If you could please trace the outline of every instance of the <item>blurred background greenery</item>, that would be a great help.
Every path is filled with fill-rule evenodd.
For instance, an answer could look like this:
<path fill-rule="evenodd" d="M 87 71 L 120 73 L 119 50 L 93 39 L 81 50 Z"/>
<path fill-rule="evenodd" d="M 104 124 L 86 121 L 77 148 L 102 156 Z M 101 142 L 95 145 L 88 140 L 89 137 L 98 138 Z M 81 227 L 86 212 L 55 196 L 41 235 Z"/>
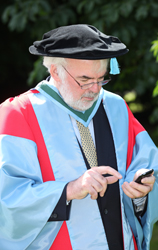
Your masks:
<path fill-rule="evenodd" d="M 149 133 L 157 146 L 158 144 L 158 49 L 158 0 L 90 0 L 26 0 L 5 0 L 0 4 L 1 23 L 0 21 L 1 35 L 0 43 L 1 49 L 1 61 L 0 102 L 3 102 L 8 97 L 17 95 L 33 87 L 40 81 L 48 75 L 44 67 L 42 67 L 42 58 L 31 55 L 28 51 L 28 47 L 36 40 L 41 40 L 43 34 L 48 31 L 59 26 L 81 23 L 93 25 L 108 35 L 118 36 L 122 42 L 126 44 L 129 49 L 129 53 L 117 59 L 121 68 L 121 74 L 118 76 L 113 76 L 110 84 L 105 88 L 119 94 L 124 97 L 135 116 L 141 123 Z M 155 224 L 151 246 L 151 250 L 158 249 L 158 226 Z"/>

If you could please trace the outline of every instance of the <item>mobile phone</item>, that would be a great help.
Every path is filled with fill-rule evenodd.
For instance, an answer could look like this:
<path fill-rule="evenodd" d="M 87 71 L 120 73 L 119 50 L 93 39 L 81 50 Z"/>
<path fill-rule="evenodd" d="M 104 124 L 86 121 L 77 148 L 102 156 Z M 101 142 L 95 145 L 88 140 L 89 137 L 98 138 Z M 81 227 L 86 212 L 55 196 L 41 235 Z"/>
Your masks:
<path fill-rule="evenodd" d="M 148 177 L 155 171 L 152 169 L 150 170 L 148 170 L 148 171 L 144 173 L 139 176 L 138 177 L 135 181 L 136 182 L 140 184 L 142 184 L 141 181 L 143 178 Z"/>

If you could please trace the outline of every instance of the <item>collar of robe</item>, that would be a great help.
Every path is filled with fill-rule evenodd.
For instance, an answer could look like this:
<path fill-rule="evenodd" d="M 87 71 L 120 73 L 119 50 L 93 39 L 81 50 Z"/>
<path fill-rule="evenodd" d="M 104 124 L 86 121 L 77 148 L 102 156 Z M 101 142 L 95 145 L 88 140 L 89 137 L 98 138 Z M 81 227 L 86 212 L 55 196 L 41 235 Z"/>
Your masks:
<path fill-rule="evenodd" d="M 65 103 L 59 92 L 56 87 L 48 83 L 48 81 L 41 81 L 36 87 L 36 88 L 39 92 L 45 96 L 59 107 L 66 112 L 71 116 L 81 123 L 86 127 L 90 124 L 89 123 L 96 113 L 98 109 L 102 99 L 103 95 L 103 89 L 101 89 L 98 99 L 96 100 L 92 106 L 92 107 L 85 111 L 79 111 L 74 109 Z"/>

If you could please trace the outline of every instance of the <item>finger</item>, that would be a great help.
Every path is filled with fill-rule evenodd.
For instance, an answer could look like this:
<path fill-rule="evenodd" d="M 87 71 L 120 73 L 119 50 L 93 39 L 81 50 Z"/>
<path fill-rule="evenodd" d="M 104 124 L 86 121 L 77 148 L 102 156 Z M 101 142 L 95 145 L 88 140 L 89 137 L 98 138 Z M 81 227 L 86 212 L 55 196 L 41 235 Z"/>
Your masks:
<path fill-rule="evenodd" d="M 147 191 L 146 194 L 147 194 L 153 190 L 153 188 L 154 184 L 150 184 L 146 183 L 148 184 L 144 183 L 143 182 L 143 186 L 146 186 L 147 187 Z"/>
<path fill-rule="evenodd" d="M 143 197 L 144 196 L 152 190 L 152 186 L 154 186 L 152 184 L 146 185 L 139 184 L 135 182 L 132 181 L 129 185 L 134 189 L 142 193 Z"/>
<path fill-rule="evenodd" d="M 98 173 L 99 172 L 95 170 L 95 172 L 93 167 L 90 171 L 89 169 L 89 174 L 101 184 L 102 186 L 107 185 L 107 183 L 106 176 L 105 178 L 102 174 Z M 117 179 L 118 181 L 118 178 Z"/>
<path fill-rule="evenodd" d="M 93 187 L 92 192 L 93 190 L 94 188 L 97 193 L 102 191 L 106 189 L 107 184 L 106 183 L 106 179 L 101 175 L 96 172 L 96 174 L 93 170 L 89 170 L 85 175 L 85 177 L 82 182 L 83 189 L 88 191 L 89 194 L 91 191 L 91 187 Z"/>
<path fill-rule="evenodd" d="M 94 179 L 93 179 L 91 183 L 91 186 L 95 189 L 97 193 L 102 192 L 105 188 L 106 184 L 105 186 L 105 180 L 103 184 L 103 181 L 101 184 L 98 180 Z"/>
<path fill-rule="evenodd" d="M 118 180 L 119 179 L 114 176 L 107 176 L 109 177 L 105 177 L 107 181 L 107 184 L 112 184 L 118 181 Z"/>
<path fill-rule="evenodd" d="M 107 184 L 112 184 L 118 181 L 118 178 L 114 176 L 111 176 L 105 177 L 101 174 L 96 171 L 98 169 L 96 168 L 92 168 L 91 174 L 102 186 L 102 191 L 100 192 L 100 196 L 103 197 L 105 192 L 106 192 L 107 186 Z M 106 171 L 107 173 L 107 168 Z M 118 173 L 117 170 L 116 172 Z"/>
<path fill-rule="evenodd" d="M 95 190 L 96 192 L 100 193 L 100 196 L 103 197 L 105 193 L 107 188 L 107 184 L 111 184 L 117 181 L 118 181 L 118 177 L 122 177 L 118 172 L 110 167 L 100 166 L 102 167 L 94 167 L 87 171 L 86 172 L 83 181 L 83 187 L 85 191 L 86 189 L 89 194 L 91 185 Z M 113 176 L 104 177 L 102 174 L 113 174 L 117 176 Z M 101 168 L 101 170 L 98 169 Z M 94 197 L 96 197 L 95 195 Z"/>
<path fill-rule="evenodd" d="M 89 189 L 89 193 L 91 197 L 91 199 L 96 200 L 98 197 L 98 193 L 94 187 L 92 185 Z"/>
<path fill-rule="evenodd" d="M 129 197 L 133 199 L 133 198 L 137 198 L 142 197 L 146 195 L 144 192 L 142 192 L 139 190 L 131 186 L 129 183 L 125 182 L 124 182 L 122 186 L 122 188 L 125 194 L 129 196 Z M 142 184 L 137 184 L 140 185 Z"/>
<path fill-rule="evenodd" d="M 92 169 L 88 170 L 86 174 L 85 175 L 84 184 L 83 182 L 84 189 L 87 189 L 89 193 L 90 186 L 91 186 L 99 193 L 101 197 L 105 195 L 104 194 L 107 188 L 107 181 L 105 177 L 96 171 L 95 170 L 94 166 Z M 88 185 L 88 190 L 87 187 L 87 183 Z"/>
<path fill-rule="evenodd" d="M 114 176 L 118 179 L 121 179 L 122 177 L 122 175 L 117 171 L 111 167 L 107 166 L 98 166 L 100 167 L 95 167 L 95 171 L 96 171 L 102 175 L 105 174 L 109 174 Z"/>
<path fill-rule="evenodd" d="M 123 192 L 129 197 L 132 198 L 136 198 L 133 196 L 134 195 L 130 193 L 128 189 L 127 187 L 126 189 L 126 187 L 123 183 L 122 188 Z"/>
<path fill-rule="evenodd" d="M 109 177 L 105 177 L 99 173 L 95 171 L 93 171 L 93 167 L 90 173 L 93 178 L 101 185 L 101 187 L 99 186 L 97 185 L 93 187 L 99 192 L 101 197 L 103 197 L 105 192 L 107 188 L 107 184 L 110 184 L 115 182 L 118 181 L 118 178 L 117 178 L 113 176 Z M 109 180 L 108 182 L 108 178 L 110 178 Z M 96 187 L 98 186 L 98 188 Z"/>
<path fill-rule="evenodd" d="M 107 180 L 104 176 L 105 181 L 105 185 L 103 187 L 102 191 L 99 193 L 101 197 L 103 197 L 107 189 Z"/>
<path fill-rule="evenodd" d="M 141 182 L 144 184 L 154 184 L 155 182 L 155 176 L 151 175 L 153 176 L 147 177 L 142 179 Z"/>

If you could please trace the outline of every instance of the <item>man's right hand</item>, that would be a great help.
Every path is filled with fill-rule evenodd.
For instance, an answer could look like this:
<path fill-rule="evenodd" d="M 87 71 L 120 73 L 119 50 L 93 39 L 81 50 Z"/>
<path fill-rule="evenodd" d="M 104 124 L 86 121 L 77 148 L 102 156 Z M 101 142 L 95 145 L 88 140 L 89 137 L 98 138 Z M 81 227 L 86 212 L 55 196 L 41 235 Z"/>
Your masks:
<path fill-rule="evenodd" d="M 105 192 L 106 192 L 107 186 L 108 184 L 112 184 L 122 178 L 121 174 L 119 172 L 112 168 L 108 166 L 101 166 L 97 167 L 94 167 L 88 170 L 81 176 L 77 179 L 68 183 L 67 188 L 67 201 L 75 199 L 81 199 L 85 197 L 89 194 L 91 195 L 91 199 L 97 199 L 99 193 L 101 197 L 103 197 Z M 103 174 L 109 174 L 112 176 L 105 177 L 104 178 Z"/>

